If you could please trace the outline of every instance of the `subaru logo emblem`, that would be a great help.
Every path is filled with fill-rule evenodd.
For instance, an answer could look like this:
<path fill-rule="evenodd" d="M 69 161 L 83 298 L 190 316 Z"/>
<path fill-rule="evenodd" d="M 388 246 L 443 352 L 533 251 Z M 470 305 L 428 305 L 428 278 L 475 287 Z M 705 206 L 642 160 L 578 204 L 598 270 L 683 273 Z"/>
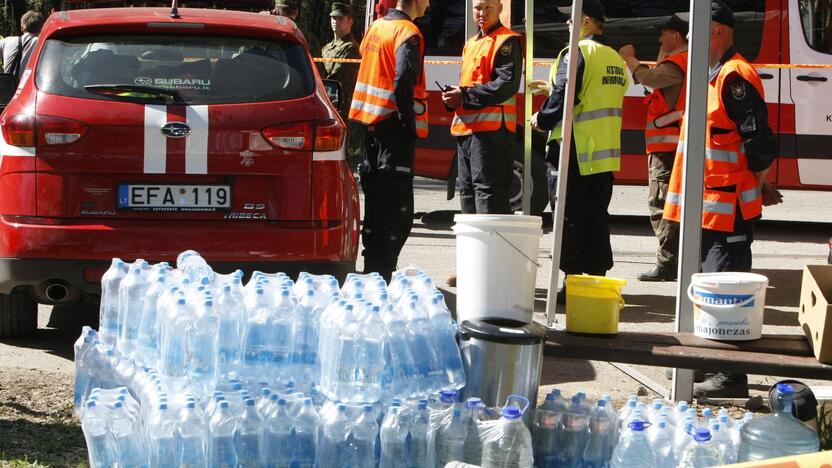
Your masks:
<path fill-rule="evenodd" d="M 150 86 L 153 84 L 153 80 L 151 78 L 147 77 L 139 77 L 134 80 L 135 84 L 143 86 Z"/>
<path fill-rule="evenodd" d="M 180 122 L 169 122 L 162 127 L 161 130 L 164 135 L 170 138 L 182 138 L 186 137 L 191 133 L 191 129 L 186 123 Z"/>

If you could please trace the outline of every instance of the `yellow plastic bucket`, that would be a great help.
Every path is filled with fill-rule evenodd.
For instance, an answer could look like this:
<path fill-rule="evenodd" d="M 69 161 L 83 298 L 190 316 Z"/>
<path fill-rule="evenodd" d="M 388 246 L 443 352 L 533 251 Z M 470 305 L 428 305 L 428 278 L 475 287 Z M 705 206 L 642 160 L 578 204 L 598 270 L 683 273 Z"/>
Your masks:
<path fill-rule="evenodd" d="M 602 334 L 616 334 L 618 330 L 619 314 L 621 309 L 625 304 L 621 291 L 627 280 L 616 278 L 587 275 L 566 275 L 566 328 L 568 332 Z"/>

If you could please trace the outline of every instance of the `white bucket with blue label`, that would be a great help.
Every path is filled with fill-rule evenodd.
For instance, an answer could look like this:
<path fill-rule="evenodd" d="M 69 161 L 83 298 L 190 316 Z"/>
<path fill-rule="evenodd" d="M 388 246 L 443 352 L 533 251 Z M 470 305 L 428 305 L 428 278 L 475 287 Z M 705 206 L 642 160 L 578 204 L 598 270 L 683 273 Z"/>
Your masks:
<path fill-rule="evenodd" d="M 768 277 L 759 274 L 742 272 L 718 272 L 716 273 L 699 273 L 692 275 L 690 286 L 687 291 L 694 308 L 694 334 L 700 337 L 717 340 L 742 341 L 760 339 L 762 332 L 766 289 L 768 285 Z"/>

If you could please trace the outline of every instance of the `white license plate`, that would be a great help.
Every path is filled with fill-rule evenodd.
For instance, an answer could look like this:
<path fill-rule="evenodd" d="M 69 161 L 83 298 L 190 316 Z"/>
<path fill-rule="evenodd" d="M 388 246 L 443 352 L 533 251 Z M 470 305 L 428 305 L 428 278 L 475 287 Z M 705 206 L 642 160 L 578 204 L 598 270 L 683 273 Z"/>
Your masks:
<path fill-rule="evenodd" d="M 231 191 L 229 186 L 217 185 L 158 185 L 136 184 L 120 184 L 119 189 L 118 204 L 120 209 L 148 210 L 157 211 L 209 211 L 230 208 Z"/>

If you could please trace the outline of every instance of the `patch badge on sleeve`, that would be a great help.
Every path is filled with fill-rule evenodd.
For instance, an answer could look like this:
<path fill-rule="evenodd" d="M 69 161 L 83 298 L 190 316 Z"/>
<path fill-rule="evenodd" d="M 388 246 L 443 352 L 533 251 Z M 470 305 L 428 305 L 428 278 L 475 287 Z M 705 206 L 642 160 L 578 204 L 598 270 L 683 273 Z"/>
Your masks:
<path fill-rule="evenodd" d="M 500 48 L 500 53 L 503 55 L 510 55 L 512 51 L 512 45 L 508 43 L 504 43 Z"/>
<path fill-rule="evenodd" d="M 408 43 L 412 45 L 417 45 L 419 44 L 419 40 L 418 36 L 414 35 L 408 39 Z"/>
<path fill-rule="evenodd" d="M 735 100 L 744 100 L 747 94 L 746 85 L 744 81 L 742 81 L 731 85 L 731 89 L 732 95 Z"/>

